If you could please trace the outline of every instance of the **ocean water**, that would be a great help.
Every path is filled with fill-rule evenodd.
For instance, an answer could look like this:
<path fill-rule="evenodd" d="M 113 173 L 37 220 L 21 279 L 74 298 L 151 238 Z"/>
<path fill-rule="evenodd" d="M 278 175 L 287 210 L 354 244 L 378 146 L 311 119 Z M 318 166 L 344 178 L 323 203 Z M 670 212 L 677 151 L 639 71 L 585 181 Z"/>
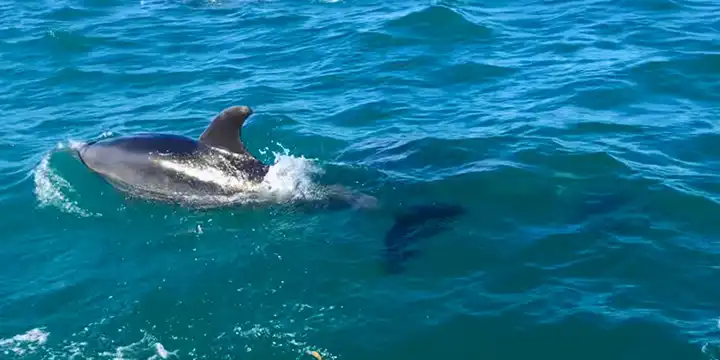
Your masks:
<path fill-rule="evenodd" d="M 715 359 L 720 357 L 720 177 L 720 3 L 712 0 L 449 1 L 307 0 L 83 0 L 0 1 L 0 190 L 3 235 L 0 244 L 0 359 L 54 359 L 313 359 L 313 350 L 323 359 L 586 359 Z M 378 198 L 381 211 L 339 210 L 297 211 L 287 207 L 252 204 L 200 210 L 125 196 L 80 163 L 71 150 L 80 142 L 141 132 L 168 132 L 196 138 L 219 111 L 231 105 L 250 105 L 255 112 L 241 132 L 248 150 L 273 167 L 266 183 L 286 194 L 301 195 L 332 182 Z M 442 202 L 466 209 L 434 232 L 406 237 L 391 230 L 397 213 L 412 206 Z M 388 242 L 410 242 L 414 249 L 395 273 L 383 267 Z"/>

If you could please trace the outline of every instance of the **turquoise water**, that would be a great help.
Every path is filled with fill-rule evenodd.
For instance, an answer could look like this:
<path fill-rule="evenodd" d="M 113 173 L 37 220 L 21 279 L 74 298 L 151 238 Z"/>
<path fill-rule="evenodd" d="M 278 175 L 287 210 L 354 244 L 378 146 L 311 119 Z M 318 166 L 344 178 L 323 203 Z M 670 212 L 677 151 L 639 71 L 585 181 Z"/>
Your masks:
<path fill-rule="evenodd" d="M 0 130 L 0 207 L 4 235 L 0 244 L 0 358 L 5 359 L 311 359 L 310 350 L 326 359 L 714 359 L 719 355 L 720 179 L 720 3 L 713 1 L 630 0 L 616 1 L 317 1 L 261 0 L 0 1 L 0 109 L 4 118 Z M 351 210 L 302 212 L 274 206 L 243 206 L 202 211 L 126 197 L 83 166 L 68 150 L 78 142 L 139 132 L 167 132 L 197 137 L 217 113 L 229 105 L 251 105 L 255 112 L 242 131 L 248 149 L 273 167 L 272 185 L 287 192 L 301 194 L 319 183 L 338 183 L 378 198 L 386 210 L 371 212 Z M 447 224 L 445 231 L 417 239 L 415 253 L 396 274 L 383 271 L 384 240 L 397 209 L 438 201 L 461 206 L 468 211 Z"/>

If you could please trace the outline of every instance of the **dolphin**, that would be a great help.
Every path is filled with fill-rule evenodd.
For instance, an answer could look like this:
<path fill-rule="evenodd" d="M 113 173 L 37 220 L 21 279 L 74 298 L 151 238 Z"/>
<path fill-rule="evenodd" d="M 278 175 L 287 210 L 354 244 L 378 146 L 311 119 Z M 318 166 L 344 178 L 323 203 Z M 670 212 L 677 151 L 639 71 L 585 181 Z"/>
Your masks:
<path fill-rule="evenodd" d="M 178 202 L 200 206 L 227 201 L 216 197 L 226 197 L 242 193 L 259 193 L 259 186 L 270 167 L 259 160 L 248 151 L 241 140 L 240 132 L 246 120 L 254 113 L 249 106 L 232 106 L 217 114 L 198 139 L 168 133 L 145 133 L 88 142 L 77 149 L 77 155 L 85 166 L 102 177 L 119 190 L 138 197 Z"/>
<path fill-rule="evenodd" d="M 255 200 L 267 200 L 277 202 L 268 191 L 264 191 L 263 181 L 271 168 L 250 153 L 242 142 L 241 128 L 254 111 L 248 106 L 230 106 L 216 115 L 201 135 L 196 139 L 180 135 L 164 133 L 145 133 L 91 141 L 75 149 L 77 156 L 86 167 L 101 176 L 117 189 L 134 196 L 154 200 L 177 202 L 196 207 L 226 206 L 232 204 L 235 197 L 238 201 Z M 464 208 L 457 206 L 441 206 L 425 205 L 395 216 L 395 224 L 385 236 L 386 256 L 386 269 L 390 272 L 397 272 L 402 262 L 415 253 L 409 249 L 417 240 L 419 236 L 411 237 L 427 221 L 443 222 L 464 213 Z M 317 199 L 290 199 L 295 203 L 311 203 L 314 208 L 354 208 L 375 209 L 379 207 L 376 197 L 355 192 L 338 185 L 323 186 L 322 196 Z M 434 231 L 419 231 L 425 237 L 434 235 Z"/>

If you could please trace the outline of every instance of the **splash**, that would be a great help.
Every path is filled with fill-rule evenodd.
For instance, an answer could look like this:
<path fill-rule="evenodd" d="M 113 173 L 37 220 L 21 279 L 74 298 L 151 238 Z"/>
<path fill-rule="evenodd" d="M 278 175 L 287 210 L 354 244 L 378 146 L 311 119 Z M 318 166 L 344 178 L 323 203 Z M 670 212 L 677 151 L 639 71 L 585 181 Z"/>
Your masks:
<path fill-rule="evenodd" d="M 274 164 L 271 166 L 262 183 L 267 192 L 275 195 L 282 199 L 318 199 L 320 195 L 316 185 L 312 180 L 312 176 L 323 173 L 322 169 L 313 161 L 302 156 L 296 157 L 288 154 L 286 149 L 285 153 L 280 153 L 274 152 L 275 160 Z"/>
<path fill-rule="evenodd" d="M 76 191 L 70 183 L 51 168 L 50 161 L 52 151 L 43 157 L 38 165 L 33 171 L 33 176 L 35 185 L 34 192 L 41 207 L 54 207 L 59 209 L 64 212 L 77 215 L 84 217 L 101 216 L 101 214 L 92 213 L 80 207 L 76 202 L 69 199 L 67 195 Z M 57 149 L 76 148 L 82 144 L 78 142 L 70 141 L 68 145 L 62 144 L 58 144 Z"/>

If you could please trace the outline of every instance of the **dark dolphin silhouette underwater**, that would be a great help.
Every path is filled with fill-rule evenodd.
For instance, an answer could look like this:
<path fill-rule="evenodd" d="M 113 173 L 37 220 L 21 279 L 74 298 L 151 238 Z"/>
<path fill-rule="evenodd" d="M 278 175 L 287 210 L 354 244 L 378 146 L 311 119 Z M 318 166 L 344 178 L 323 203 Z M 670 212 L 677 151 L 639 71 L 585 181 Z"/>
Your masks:
<path fill-rule="evenodd" d="M 243 201 L 250 199 L 274 203 L 286 201 L 269 196 L 261 185 L 270 167 L 253 156 L 246 148 L 241 139 L 241 130 L 247 118 L 254 113 L 249 106 L 232 106 L 225 109 L 214 118 L 197 140 L 185 136 L 163 133 L 138 134 L 87 142 L 76 149 L 76 154 L 84 165 L 119 190 L 135 197 L 168 202 L 174 202 L 193 207 L 212 207 L 233 205 L 229 198 L 237 197 Z M 395 273 L 403 270 L 403 263 L 418 252 L 413 247 L 420 239 L 432 236 L 446 229 L 448 221 L 467 212 L 462 206 L 451 204 L 427 204 L 410 207 L 394 214 L 394 224 L 385 235 L 384 241 L 385 249 L 384 257 L 385 271 Z M 290 199 L 290 203 L 305 205 L 316 208 L 335 209 L 351 208 L 374 209 L 378 207 L 377 199 L 368 195 L 357 193 L 338 185 L 324 186 L 323 196 L 316 199 Z"/>

